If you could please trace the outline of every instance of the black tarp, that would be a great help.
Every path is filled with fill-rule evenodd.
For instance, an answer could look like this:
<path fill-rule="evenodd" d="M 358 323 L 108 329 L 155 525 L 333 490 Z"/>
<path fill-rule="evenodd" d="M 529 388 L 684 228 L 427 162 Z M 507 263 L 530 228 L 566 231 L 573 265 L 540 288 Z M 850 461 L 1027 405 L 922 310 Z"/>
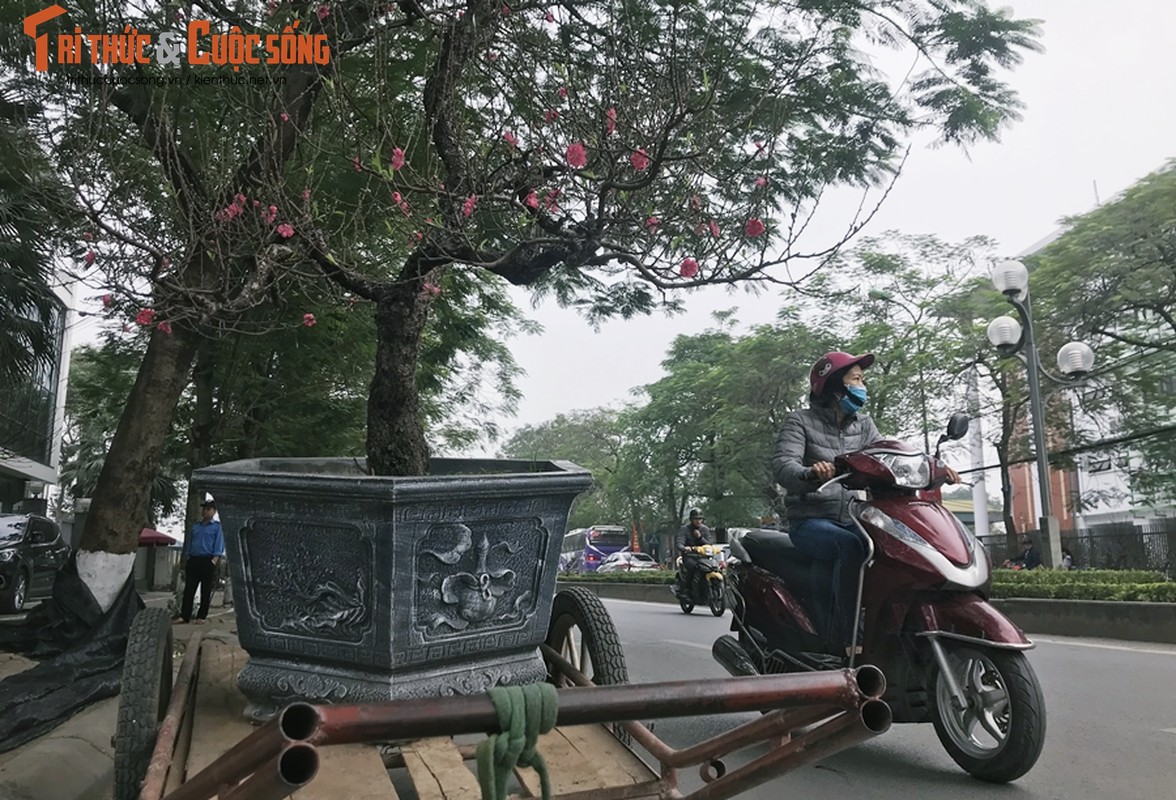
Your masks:
<path fill-rule="evenodd" d="M 40 662 L 28 669 L 0 680 L 0 752 L 10 750 L 53 729 L 92 703 L 118 694 L 129 631 L 134 617 L 144 605 L 130 576 L 110 609 L 104 613 L 77 571 L 75 553 L 57 575 L 51 599 L 33 608 L 21 625 L 0 626 L 0 650 L 21 654 Z"/>

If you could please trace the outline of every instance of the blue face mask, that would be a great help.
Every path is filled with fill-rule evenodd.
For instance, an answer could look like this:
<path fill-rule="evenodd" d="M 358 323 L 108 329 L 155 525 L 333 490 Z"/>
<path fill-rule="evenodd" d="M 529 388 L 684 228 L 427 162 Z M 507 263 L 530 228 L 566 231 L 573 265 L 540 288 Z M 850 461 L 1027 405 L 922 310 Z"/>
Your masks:
<path fill-rule="evenodd" d="M 847 415 L 851 415 L 855 414 L 863 408 L 867 402 L 868 398 L 868 393 L 866 388 L 857 386 L 845 386 L 846 394 L 840 399 L 839 404 L 842 411 Z"/>

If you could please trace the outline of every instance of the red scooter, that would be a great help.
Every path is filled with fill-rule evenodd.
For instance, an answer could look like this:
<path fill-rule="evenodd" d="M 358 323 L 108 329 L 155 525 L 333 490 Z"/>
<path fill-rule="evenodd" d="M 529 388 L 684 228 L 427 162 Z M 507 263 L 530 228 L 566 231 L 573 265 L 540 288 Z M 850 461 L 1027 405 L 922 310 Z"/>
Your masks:
<path fill-rule="evenodd" d="M 959 766 L 978 779 L 1000 783 L 1016 780 L 1034 766 L 1044 743 L 1046 717 L 1042 690 L 1024 652 L 1034 646 L 1021 630 L 987 601 L 991 564 L 985 547 L 940 502 L 939 489 L 948 477 L 937 446 L 934 458 L 899 441 L 884 440 L 834 460 L 838 475 L 820 488 L 836 483 L 865 492 L 868 499 L 853 500 L 853 516 L 866 544 L 867 558 L 858 583 L 859 618 L 854 633 L 860 648 L 847 649 L 844 642 L 829 643 L 814 623 L 814 596 L 832 593 L 832 565 L 807 559 L 794 548 L 787 533 L 771 530 L 753 530 L 731 545 L 727 582 L 735 636 L 723 635 L 713 645 L 714 658 L 735 676 L 834 669 L 870 662 L 887 674 L 887 700 L 896 722 L 932 722 L 943 746 Z M 938 444 L 963 437 L 969 424 L 966 414 L 954 414 Z"/>

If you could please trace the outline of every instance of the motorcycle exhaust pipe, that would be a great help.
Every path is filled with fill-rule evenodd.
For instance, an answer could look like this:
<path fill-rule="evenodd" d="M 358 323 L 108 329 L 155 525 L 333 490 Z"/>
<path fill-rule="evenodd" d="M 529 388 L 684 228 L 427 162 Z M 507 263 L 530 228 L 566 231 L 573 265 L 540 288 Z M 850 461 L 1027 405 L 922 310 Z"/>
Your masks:
<path fill-rule="evenodd" d="M 727 634 L 716 639 L 712 646 L 712 657 L 734 677 L 742 677 L 759 675 L 760 673 L 746 650 L 735 637 Z"/>

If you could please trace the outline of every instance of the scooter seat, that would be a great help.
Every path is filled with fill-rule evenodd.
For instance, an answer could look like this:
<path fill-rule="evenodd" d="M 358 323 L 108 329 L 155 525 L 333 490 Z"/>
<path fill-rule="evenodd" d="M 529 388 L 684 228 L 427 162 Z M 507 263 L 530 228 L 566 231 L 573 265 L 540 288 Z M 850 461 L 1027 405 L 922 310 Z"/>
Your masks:
<path fill-rule="evenodd" d="M 754 561 L 761 557 L 777 557 L 807 560 L 795 547 L 788 533 L 771 529 L 759 529 L 746 532 L 740 541 Z"/>

